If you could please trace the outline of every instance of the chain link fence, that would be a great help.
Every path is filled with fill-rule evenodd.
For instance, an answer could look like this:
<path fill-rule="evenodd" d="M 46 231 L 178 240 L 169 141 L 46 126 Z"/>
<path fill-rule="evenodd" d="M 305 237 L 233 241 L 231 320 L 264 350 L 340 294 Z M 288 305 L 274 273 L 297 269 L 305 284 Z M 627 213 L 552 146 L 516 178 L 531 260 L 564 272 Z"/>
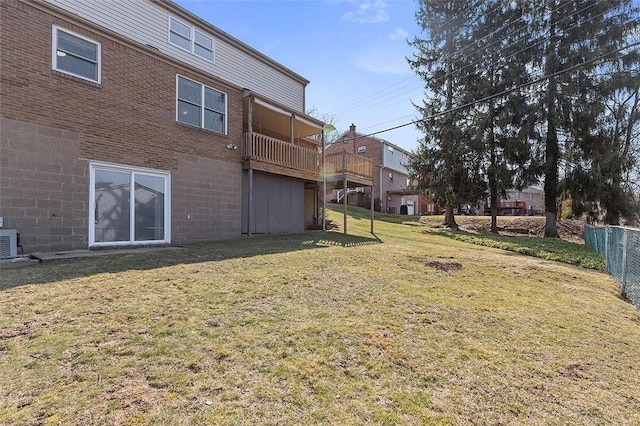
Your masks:
<path fill-rule="evenodd" d="M 607 272 L 620 283 L 621 293 L 635 306 L 640 309 L 640 229 L 617 226 L 607 226 L 601 227 L 589 225 L 584 225 L 585 243 L 591 246 L 594 251 L 604 256 Z"/>

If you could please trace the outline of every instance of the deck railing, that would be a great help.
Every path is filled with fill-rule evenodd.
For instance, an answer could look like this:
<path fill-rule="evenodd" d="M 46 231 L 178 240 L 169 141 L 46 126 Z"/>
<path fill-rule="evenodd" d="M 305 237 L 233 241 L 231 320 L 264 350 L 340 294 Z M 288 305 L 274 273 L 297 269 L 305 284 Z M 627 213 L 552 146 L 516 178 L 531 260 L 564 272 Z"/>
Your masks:
<path fill-rule="evenodd" d="M 355 176 L 369 180 L 373 178 L 373 169 L 372 160 L 349 152 L 344 151 L 342 152 L 327 154 L 325 157 L 325 172 L 328 176 L 337 175 L 345 173 L 351 176 Z"/>
<path fill-rule="evenodd" d="M 253 132 L 249 132 L 245 134 L 244 156 L 248 158 L 294 169 L 312 173 L 319 174 L 321 165 L 320 158 L 320 154 L 315 150 L 301 147 L 294 144 Z"/>
<path fill-rule="evenodd" d="M 246 158 L 315 174 L 320 176 L 321 168 L 321 154 L 315 150 L 298 146 L 284 141 L 254 132 L 245 132 L 244 157 Z M 326 168 L 325 172 L 327 176 L 332 176 L 345 174 L 369 180 L 373 179 L 373 168 L 371 160 L 345 151 L 326 155 L 325 160 Z"/>

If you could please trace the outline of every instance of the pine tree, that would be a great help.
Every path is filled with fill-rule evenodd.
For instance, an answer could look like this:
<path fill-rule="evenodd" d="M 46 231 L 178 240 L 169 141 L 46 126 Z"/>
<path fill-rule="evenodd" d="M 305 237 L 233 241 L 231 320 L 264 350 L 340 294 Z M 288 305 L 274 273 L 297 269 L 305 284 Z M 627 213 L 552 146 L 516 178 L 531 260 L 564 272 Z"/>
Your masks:
<path fill-rule="evenodd" d="M 604 211 L 604 222 L 613 225 L 619 225 L 621 217 L 633 222 L 638 213 L 638 207 L 631 178 L 640 163 L 636 153 L 640 148 L 640 71 L 637 66 L 638 56 L 633 52 L 626 56 L 624 62 L 636 61 L 636 69 L 624 71 L 625 66 L 622 62 L 602 69 L 604 80 L 594 92 L 595 100 L 591 101 L 581 97 L 579 107 L 573 113 L 574 122 L 582 124 L 574 126 L 574 132 L 569 150 L 570 158 L 573 166 L 564 184 L 566 192 L 572 201 L 572 214 L 576 216 L 587 215 L 588 219 L 594 221 L 599 219 Z"/>
<path fill-rule="evenodd" d="M 536 152 L 532 141 L 536 138 L 534 110 L 528 101 L 524 90 L 519 87 L 529 79 L 527 44 L 529 40 L 529 27 L 522 10 L 516 3 L 509 3 L 502 0 L 486 1 L 473 35 L 475 49 L 473 53 L 473 78 L 466 102 L 472 103 L 479 99 L 487 99 L 486 102 L 476 103 L 472 110 L 472 118 L 475 131 L 475 148 L 483 159 L 482 171 L 487 180 L 491 212 L 491 232 L 497 233 L 497 217 L 499 198 L 506 196 L 507 189 L 520 188 L 536 182 L 538 178 L 540 154 Z"/>
<path fill-rule="evenodd" d="M 561 155 L 561 144 L 568 148 L 573 142 L 572 138 L 578 133 L 586 134 L 585 130 L 598 114 L 599 102 L 590 92 L 597 90 L 597 79 L 600 61 L 625 44 L 629 33 L 630 11 L 630 0 L 546 0 L 542 6 L 539 1 L 533 0 L 528 2 L 533 38 L 538 48 L 532 48 L 532 65 L 547 76 L 546 82 L 540 89 L 540 110 L 545 139 L 544 189 L 545 193 L 546 237 L 558 237 L 556 222 L 558 212 L 559 174 Z"/>
<path fill-rule="evenodd" d="M 418 51 L 409 62 L 415 73 L 425 81 L 425 98 L 422 105 L 416 106 L 423 118 L 416 126 L 425 134 L 407 166 L 418 183 L 418 187 L 427 191 L 436 203 L 446 205 L 444 225 L 454 229 L 458 228 L 453 211 L 457 204 L 477 197 L 480 182 L 479 159 L 469 147 L 470 143 L 469 126 L 463 112 L 456 109 L 463 100 L 469 74 L 464 71 L 468 58 L 461 52 L 468 43 L 479 1 L 465 0 L 420 0 L 416 19 L 427 38 L 416 37 L 411 43 Z"/>

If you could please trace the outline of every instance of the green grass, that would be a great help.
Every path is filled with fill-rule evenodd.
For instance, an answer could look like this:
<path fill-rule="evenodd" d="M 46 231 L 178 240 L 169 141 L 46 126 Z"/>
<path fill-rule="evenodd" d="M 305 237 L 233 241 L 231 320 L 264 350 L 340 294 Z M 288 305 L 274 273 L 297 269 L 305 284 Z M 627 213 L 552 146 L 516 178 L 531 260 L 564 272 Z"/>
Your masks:
<path fill-rule="evenodd" d="M 560 239 L 556 239 L 528 237 L 507 237 L 491 235 L 455 234 L 455 239 L 474 244 L 506 250 L 521 254 L 565 263 L 573 265 L 592 269 L 604 272 L 605 268 L 604 258 L 596 253 L 587 246 L 569 242 Z"/>
<path fill-rule="evenodd" d="M 618 285 L 604 273 L 460 241 L 443 232 L 425 232 L 425 224 L 375 221 L 375 236 L 370 235 L 368 213 L 351 208 L 348 234 L 314 232 L 199 245 L 177 250 L 62 261 L 0 271 L 0 425 L 44 424 L 224 424 L 470 424 L 640 424 L 640 327 L 637 310 L 619 298 Z M 343 217 L 331 210 L 330 219 L 341 225 Z"/>
<path fill-rule="evenodd" d="M 416 225 L 420 224 L 425 226 L 425 232 L 442 234 L 468 243 L 505 250 L 524 255 L 561 262 L 573 265 L 605 272 L 606 270 L 603 256 L 596 253 L 589 247 L 585 245 L 559 239 L 531 237 L 505 236 L 483 233 L 455 232 L 442 229 L 443 216 L 437 216 L 412 217 L 397 215 L 381 215 L 381 219 L 388 222 L 409 225 Z M 471 220 L 483 220 L 490 221 L 489 217 L 473 217 L 460 216 L 455 219 L 461 224 L 466 224 Z M 518 217 L 499 217 L 499 222 L 509 224 L 522 218 Z M 364 215 L 360 210 L 358 213 Z"/>

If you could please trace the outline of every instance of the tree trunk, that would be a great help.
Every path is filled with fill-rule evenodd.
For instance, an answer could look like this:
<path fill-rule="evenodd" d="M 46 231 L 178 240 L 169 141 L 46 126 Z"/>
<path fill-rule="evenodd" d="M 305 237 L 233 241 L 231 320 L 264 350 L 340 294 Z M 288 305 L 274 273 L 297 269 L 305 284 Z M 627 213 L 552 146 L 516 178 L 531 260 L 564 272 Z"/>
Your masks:
<path fill-rule="evenodd" d="M 489 143 L 490 161 L 488 173 L 488 177 L 490 193 L 491 213 L 491 224 L 490 233 L 498 234 L 497 220 L 498 206 L 498 195 L 496 171 L 496 160 L 495 133 L 494 117 L 495 113 L 494 103 L 492 99 L 489 102 L 489 112 L 490 116 L 488 140 Z M 491 83 L 493 86 L 493 70 L 492 68 Z"/>
<path fill-rule="evenodd" d="M 545 212 L 545 216 L 546 220 L 545 225 L 545 237 L 558 238 L 559 238 L 559 235 L 557 231 L 556 220 L 556 215 L 555 213 Z M 555 230 L 555 235 L 547 235 L 547 232 L 551 229 Z"/>
<path fill-rule="evenodd" d="M 545 212 L 546 220 L 544 237 L 555 238 L 559 237 L 557 229 L 556 219 L 558 210 L 557 205 L 558 168 L 559 150 L 557 135 L 555 127 L 555 117 L 548 117 L 548 127 L 546 145 L 545 178 L 544 186 L 545 198 Z"/>
<path fill-rule="evenodd" d="M 459 227 L 455 220 L 454 208 L 453 204 L 448 202 L 446 205 L 445 212 L 445 216 L 443 224 L 444 226 L 453 230 L 459 230 Z"/>
<path fill-rule="evenodd" d="M 557 238 L 559 237 L 556 224 L 557 206 L 558 169 L 559 157 L 559 145 L 556 124 L 556 116 L 557 82 L 555 77 L 549 77 L 547 91 L 547 131 L 545 149 L 545 180 L 544 184 L 545 202 L 545 212 L 546 220 L 544 237 Z M 545 71 L 546 75 L 552 75 L 556 70 L 556 23 L 558 18 L 557 13 L 554 8 L 551 12 L 550 37 L 550 43 L 547 53 Z M 555 9 L 556 2 L 555 1 L 551 3 Z"/>

